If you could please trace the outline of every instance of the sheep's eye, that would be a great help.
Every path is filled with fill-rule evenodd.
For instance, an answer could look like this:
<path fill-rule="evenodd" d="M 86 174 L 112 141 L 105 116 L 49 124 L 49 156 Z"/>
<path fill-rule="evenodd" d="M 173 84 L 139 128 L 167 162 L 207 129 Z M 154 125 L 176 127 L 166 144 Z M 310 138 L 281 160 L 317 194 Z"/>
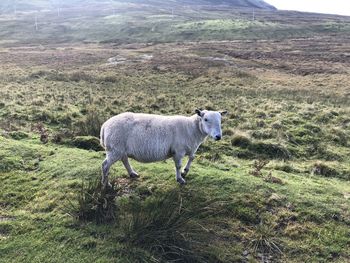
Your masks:
<path fill-rule="evenodd" d="M 208 122 L 208 119 L 206 118 L 203 120 L 206 122 Z"/>

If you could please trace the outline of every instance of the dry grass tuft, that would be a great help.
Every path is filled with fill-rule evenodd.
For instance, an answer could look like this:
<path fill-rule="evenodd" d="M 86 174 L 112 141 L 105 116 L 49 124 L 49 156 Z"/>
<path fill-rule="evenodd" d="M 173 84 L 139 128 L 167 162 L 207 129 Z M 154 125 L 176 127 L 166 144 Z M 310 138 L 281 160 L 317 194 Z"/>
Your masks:
<path fill-rule="evenodd" d="M 261 177 L 262 175 L 262 170 L 269 162 L 269 160 L 258 159 L 260 160 L 255 160 L 253 164 L 253 168 L 250 172 L 250 174 L 257 177 Z"/>

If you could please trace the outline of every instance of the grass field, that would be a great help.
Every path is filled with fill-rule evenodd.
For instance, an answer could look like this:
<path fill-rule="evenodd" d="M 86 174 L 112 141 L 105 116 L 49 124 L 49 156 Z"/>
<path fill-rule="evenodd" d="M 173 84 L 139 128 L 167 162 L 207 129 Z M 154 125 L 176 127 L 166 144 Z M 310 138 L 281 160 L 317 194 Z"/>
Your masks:
<path fill-rule="evenodd" d="M 251 10 L 234 10 L 174 7 L 174 16 L 169 8 L 150 8 L 119 4 L 113 7 L 92 5 L 80 10 L 63 8 L 59 16 L 52 10 L 38 12 L 38 31 L 34 24 L 35 12 L 21 10 L 15 15 L 8 11 L 0 15 L 0 241 L 0 262 L 171 262 L 175 260 L 182 262 L 350 262 L 350 183 L 350 58 L 350 18 L 346 17 L 288 12 L 256 11 L 255 21 L 251 20 Z M 116 188 L 107 193 L 96 192 L 104 153 L 99 149 L 97 139 L 100 125 L 111 116 L 126 111 L 192 115 L 197 107 L 209 109 L 225 109 L 230 112 L 223 122 L 224 139 L 218 143 L 208 139 L 200 148 L 184 187 L 176 185 L 172 161 L 149 164 L 132 163 L 141 176 L 137 181 L 129 179 L 120 162 L 114 165 L 110 174 Z M 108 211 L 109 222 L 102 222 Z"/>

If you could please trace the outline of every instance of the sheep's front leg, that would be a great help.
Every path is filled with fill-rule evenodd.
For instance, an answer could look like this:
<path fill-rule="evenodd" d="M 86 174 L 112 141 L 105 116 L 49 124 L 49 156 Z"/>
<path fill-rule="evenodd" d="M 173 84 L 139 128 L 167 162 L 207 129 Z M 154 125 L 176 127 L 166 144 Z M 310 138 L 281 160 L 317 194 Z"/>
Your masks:
<path fill-rule="evenodd" d="M 182 156 L 180 155 L 175 155 L 174 158 L 175 165 L 176 171 L 176 180 L 179 184 L 183 185 L 187 182 L 182 178 L 181 173 L 181 167 L 183 155 Z"/>
<path fill-rule="evenodd" d="M 182 173 L 181 172 L 182 177 L 185 177 L 188 173 L 190 169 L 190 167 L 195 157 L 194 154 L 190 154 L 192 155 L 189 155 L 189 158 L 187 163 Z"/>

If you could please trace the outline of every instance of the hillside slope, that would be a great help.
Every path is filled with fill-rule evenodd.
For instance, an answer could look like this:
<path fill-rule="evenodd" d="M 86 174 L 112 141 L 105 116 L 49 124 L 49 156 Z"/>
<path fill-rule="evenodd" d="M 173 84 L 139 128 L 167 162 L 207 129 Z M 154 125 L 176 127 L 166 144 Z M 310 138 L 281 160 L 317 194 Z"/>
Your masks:
<path fill-rule="evenodd" d="M 0 6 L 0 12 L 2 13 L 18 11 L 31 10 L 36 10 L 61 7 L 61 8 L 78 7 L 89 5 L 111 6 L 115 4 L 122 3 L 132 3 L 152 6 L 157 7 L 161 6 L 166 8 L 167 7 L 171 7 L 175 5 L 207 5 L 215 7 L 221 5 L 225 5 L 233 7 L 246 8 L 255 8 L 271 10 L 275 10 L 276 8 L 262 0 L 218 0 L 220 1 L 212 0 L 173 0 L 169 1 L 151 0 L 116 0 L 112 1 L 102 0 L 97 1 L 95 0 L 54 0 L 50 1 L 40 0 L 33 0 L 29 1 L 20 0 L 16 1 L 1 1 Z"/>
<path fill-rule="evenodd" d="M 8 1 L 3 3 L 0 27 L 0 46 L 8 44 L 12 45 L 70 43 L 115 43 L 119 44 L 134 43 L 163 43 L 189 41 L 253 40 L 289 39 L 332 36 L 341 39 L 348 38 L 350 30 L 350 17 L 292 12 L 256 8 L 253 15 L 252 6 L 264 6 L 263 2 L 239 1 L 229 1 L 233 6 L 244 5 L 251 8 L 240 7 L 235 8 L 221 5 L 189 5 L 179 4 L 183 0 L 171 1 L 165 5 L 161 0 L 125 2 L 87 1 L 82 4 L 77 0 L 73 1 L 74 5 L 67 6 L 65 1 L 60 1 L 60 8 L 57 8 L 57 1 L 49 2 L 40 1 L 29 1 L 26 6 L 18 2 L 16 10 Z M 188 3 L 208 3 L 211 1 L 190 1 Z M 21 11 L 23 6 L 33 11 Z M 38 19 L 35 27 L 35 17 Z"/>
<path fill-rule="evenodd" d="M 276 8 L 262 0 L 207 0 L 177 0 L 167 1 L 165 4 L 164 1 L 150 0 L 117 0 L 120 2 L 131 2 L 136 3 L 151 4 L 155 4 L 159 5 L 160 4 L 164 6 L 168 5 L 169 6 L 176 4 L 197 5 L 209 5 L 214 7 L 217 6 L 222 5 L 226 5 L 231 7 L 248 8 L 257 8 L 271 10 L 276 10 Z"/>

